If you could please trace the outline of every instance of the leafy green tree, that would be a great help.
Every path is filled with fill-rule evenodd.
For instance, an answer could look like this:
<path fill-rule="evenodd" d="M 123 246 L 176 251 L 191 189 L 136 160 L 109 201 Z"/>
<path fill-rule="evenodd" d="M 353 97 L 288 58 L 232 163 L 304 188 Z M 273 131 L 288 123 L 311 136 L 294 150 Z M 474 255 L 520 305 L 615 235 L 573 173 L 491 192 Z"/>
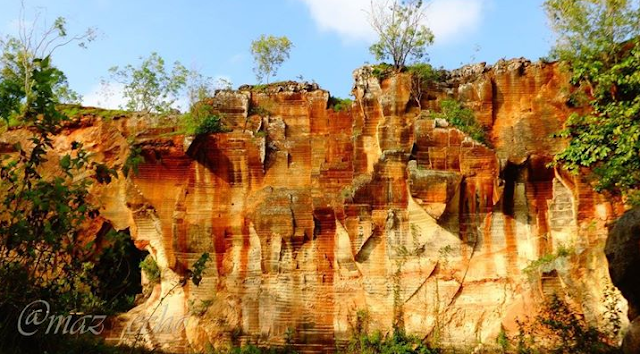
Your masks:
<path fill-rule="evenodd" d="M 394 67 L 398 71 L 404 68 L 406 63 L 425 59 L 427 47 L 433 44 L 434 36 L 431 30 L 423 24 L 425 19 L 425 14 L 422 0 L 408 0 L 404 1 L 394 0 L 382 0 L 376 1 L 372 0 L 369 15 L 369 23 L 378 36 L 378 41 L 370 47 L 370 52 L 375 56 L 376 60 L 392 59 Z"/>
<path fill-rule="evenodd" d="M 13 325 L 0 327 L 1 352 L 6 352 L 10 348 L 32 348 L 33 338 L 18 336 L 14 325 L 20 311 L 33 300 L 44 300 L 61 313 L 72 311 L 90 311 L 105 306 L 104 299 L 96 295 L 102 291 L 94 286 L 107 279 L 98 279 L 94 270 L 97 264 L 92 257 L 98 255 L 95 248 L 82 243 L 81 232 L 83 225 L 97 215 L 97 210 L 89 202 L 89 186 L 96 177 L 94 170 L 107 171 L 107 175 L 114 173 L 104 166 L 89 162 L 89 154 L 76 142 L 72 143 L 71 152 L 59 158 L 59 173 L 44 170 L 43 165 L 48 159 L 47 154 L 53 145 L 52 136 L 67 118 L 57 110 L 54 89 L 59 71 L 51 66 L 49 56 L 43 59 L 33 58 L 31 69 L 31 95 L 18 98 L 25 101 L 24 107 L 7 107 L 11 102 L 0 101 L 0 106 L 11 114 L 19 114 L 22 119 L 33 127 L 29 147 L 15 146 L 17 153 L 13 156 L 3 156 L 0 161 L 0 279 L 0 314 L 6 324 Z M 77 178 L 83 175 L 90 175 L 94 178 Z M 38 347 L 39 351 L 46 351 L 46 347 Z M 115 257 L 122 257 L 120 253 L 114 252 Z M 102 182 L 109 180 L 109 175 Z"/>
<path fill-rule="evenodd" d="M 265 79 L 268 85 L 269 77 L 275 77 L 279 68 L 285 60 L 289 58 L 291 49 L 293 46 L 292 42 L 285 36 L 280 37 L 261 35 L 260 39 L 254 40 L 251 44 L 251 52 L 254 58 L 255 64 L 254 71 L 259 82 Z"/>
<path fill-rule="evenodd" d="M 615 0 L 547 0 L 544 5 L 558 38 L 553 54 L 565 64 L 571 73 L 571 81 L 577 88 L 570 101 L 574 105 L 588 107 L 588 113 L 573 113 L 558 136 L 569 139 L 568 146 L 554 158 L 556 163 L 575 173 L 587 166 L 592 172 L 597 190 L 608 191 L 625 196 L 628 202 L 636 205 L 640 203 L 640 121 L 640 23 L 640 6 L 637 1 Z"/>
<path fill-rule="evenodd" d="M 39 64 L 34 61 L 39 58 L 50 58 L 55 51 L 72 43 L 76 43 L 83 48 L 96 37 L 95 30 L 90 28 L 86 32 L 76 35 L 69 35 L 66 26 L 66 20 L 61 17 L 56 18 L 52 25 L 46 27 L 43 32 L 34 31 L 41 13 L 36 14 L 36 22 L 31 26 L 25 26 L 24 9 L 22 14 L 17 36 L 8 36 L 0 40 L 0 49 L 2 53 L 0 57 L 0 117 L 7 122 L 10 118 L 10 112 L 21 112 L 20 108 L 25 106 L 25 101 L 33 95 L 33 89 L 35 81 L 32 75 Z M 79 103 L 81 98 L 78 94 L 69 88 L 65 74 L 48 63 L 51 75 L 53 96 L 54 101 L 58 103 Z"/>
<path fill-rule="evenodd" d="M 411 97 L 416 103 L 419 109 L 422 110 L 422 106 L 421 102 L 426 90 L 426 86 L 437 79 L 439 75 L 437 71 L 433 69 L 432 65 L 425 63 L 418 63 L 408 67 L 408 71 L 411 76 L 411 87 L 410 91 Z"/>
<path fill-rule="evenodd" d="M 166 113 L 171 111 L 173 106 L 180 97 L 187 84 L 190 73 L 180 62 L 176 61 L 170 70 L 166 67 L 164 59 L 154 51 L 148 58 L 139 58 L 143 61 L 137 67 L 130 64 L 122 68 L 115 66 L 110 68 L 111 78 L 115 81 L 124 85 L 124 90 L 123 95 L 128 100 L 124 108 L 134 111 L 139 111 L 147 114 L 152 113 Z"/>

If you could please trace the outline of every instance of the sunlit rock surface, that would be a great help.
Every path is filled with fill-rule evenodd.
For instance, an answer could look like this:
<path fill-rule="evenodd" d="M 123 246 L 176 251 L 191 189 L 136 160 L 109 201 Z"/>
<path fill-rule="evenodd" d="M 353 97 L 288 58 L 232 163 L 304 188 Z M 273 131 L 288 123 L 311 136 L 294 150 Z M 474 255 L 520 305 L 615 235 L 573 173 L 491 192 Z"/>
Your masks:
<path fill-rule="evenodd" d="M 138 247 L 151 252 L 162 271 L 162 279 L 146 302 L 119 319 L 107 336 L 133 341 L 136 333 L 142 334 L 141 342 L 175 351 L 201 350 L 249 341 L 261 344 L 282 345 L 288 336 L 302 351 L 321 352 L 348 338 L 358 310 L 368 310 L 372 328 L 387 332 L 398 322 L 409 332 L 448 345 L 473 348 L 481 343 L 492 345 L 501 328 L 514 332 L 516 320 L 535 314 L 539 301 L 555 292 L 566 296 L 594 324 L 601 323 L 603 288 L 610 283 L 605 256 L 606 225 L 622 213 L 620 206 L 594 192 L 582 177 L 569 175 L 549 166 L 554 154 L 564 147 L 562 141 L 552 137 L 572 111 L 566 104 L 571 88 L 557 64 L 534 64 L 521 59 L 501 62 L 491 67 L 479 63 L 448 73 L 446 79 L 431 85 L 421 99 L 422 114 L 411 94 L 411 78 L 404 73 L 379 81 L 368 66 L 355 71 L 352 109 L 336 112 L 328 106 L 329 93 L 311 84 L 285 83 L 264 88 L 246 86 L 237 91 L 222 91 L 211 101 L 233 132 L 190 137 L 172 133 L 170 128 L 151 128 L 152 122 L 140 117 L 105 120 L 98 117 L 83 117 L 84 123 L 55 138 L 61 150 L 75 138 L 97 153 L 95 158 L 117 168 L 123 165 L 131 142 L 141 147 L 145 160 L 137 175 L 94 188 L 104 217 L 119 229 L 128 229 Z M 429 119 L 428 111 L 437 110 L 442 98 L 458 98 L 475 111 L 475 117 L 487 128 L 487 144 L 478 143 L 444 121 Z M 200 287 L 180 283 L 186 271 L 204 251 L 212 255 Z M 568 254 L 532 270 L 531 262 L 566 247 Z M 157 317 L 144 327 L 131 321 L 153 314 Z M 168 329 L 153 324 L 183 320 L 184 325 Z"/>

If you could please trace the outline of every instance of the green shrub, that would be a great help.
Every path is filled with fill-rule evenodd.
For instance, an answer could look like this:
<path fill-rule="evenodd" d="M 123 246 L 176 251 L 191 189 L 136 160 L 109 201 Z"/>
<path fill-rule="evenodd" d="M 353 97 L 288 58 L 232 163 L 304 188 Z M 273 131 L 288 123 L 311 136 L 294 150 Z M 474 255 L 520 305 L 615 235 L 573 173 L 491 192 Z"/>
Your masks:
<path fill-rule="evenodd" d="M 581 315 L 577 313 L 560 297 L 555 294 L 546 301 L 534 320 L 528 323 L 518 322 L 519 332 L 516 336 L 517 344 L 517 353 L 536 353 L 543 352 L 569 354 L 612 354 L 621 352 L 613 344 L 608 335 L 589 325 Z"/>
<path fill-rule="evenodd" d="M 376 331 L 371 334 L 366 333 L 358 335 L 354 335 L 342 352 L 346 354 L 434 354 L 441 353 L 440 348 L 431 348 L 418 337 L 408 335 L 402 330 L 397 328 L 390 334 L 382 335 L 380 331 Z"/>
<path fill-rule="evenodd" d="M 98 108 L 88 107 L 84 107 L 80 105 L 75 105 L 67 104 L 65 105 L 59 105 L 58 108 L 60 112 L 72 119 L 79 118 L 86 115 L 90 115 L 98 117 L 101 117 L 106 120 L 111 120 L 118 117 L 124 117 L 130 114 L 130 112 L 122 110 L 115 110 Z"/>
<path fill-rule="evenodd" d="M 251 105 L 251 108 L 250 106 L 248 114 L 249 116 L 253 115 L 257 115 L 263 117 L 268 116 L 271 114 L 265 107 L 257 105 Z"/>
<path fill-rule="evenodd" d="M 203 119 L 199 126 L 195 129 L 195 134 L 199 135 L 202 134 L 210 134 L 215 133 L 226 132 L 227 130 L 223 125 L 219 116 L 215 115 L 211 115 Z"/>
<path fill-rule="evenodd" d="M 432 114 L 433 118 L 441 118 L 447 120 L 452 125 L 462 131 L 475 140 L 482 143 L 487 143 L 487 136 L 484 127 L 476 121 L 473 111 L 471 109 L 467 108 L 459 101 L 451 99 L 444 99 L 440 104 L 441 112 Z"/>
<path fill-rule="evenodd" d="M 180 129 L 179 130 L 185 134 L 194 135 L 216 133 L 230 131 L 224 127 L 221 121 L 221 117 L 210 101 L 204 100 L 192 105 L 189 112 L 186 113 L 181 116 L 179 122 Z"/>
<path fill-rule="evenodd" d="M 145 274 L 151 283 L 159 283 L 161 275 L 160 269 L 155 261 L 151 255 L 147 255 L 144 260 L 140 262 L 140 268 Z"/>
<path fill-rule="evenodd" d="M 496 339 L 496 342 L 501 349 L 503 354 L 505 353 L 509 350 L 510 346 L 509 338 L 507 335 L 505 330 L 503 326 L 502 325 L 499 333 Z"/>
<path fill-rule="evenodd" d="M 393 65 L 392 65 L 385 63 L 378 63 L 380 64 L 373 65 L 372 68 L 372 75 L 377 78 L 380 82 L 387 78 L 388 77 L 394 72 Z"/>
<path fill-rule="evenodd" d="M 555 253 L 546 254 L 537 259 L 532 261 L 523 269 L 523 273 L 527 274 L 529 277 L 533 276 L 542 268 L 550 264 L 559 258 L 571 256 L 570 255 L 575 252 L 572 249 L 568 248 L 563 245 L 560 245 Z"/>
<path fill-rule="evenodd" d="M 435 81 L 441 79 L 441 71 L 434 69 L 430 64 L 426 63 L 417 63 L 406 67 L 406 71 L 415 77 L 419 78 L 422 82 L 424 84 Z"/>
<path fill-rule="evenodd" d="M 440 353 L 440 349 L 436 348 L 432 348 L 427 345 L 418 337 L 407 335 L 403 329 L 395 327 L 392 333 L 384 335 L 379 331 L 374 331 L 371 335 L 369 332 L 369 327 L 371 320 L 370 313 L 366 310 L 361 309 L 356 312 L 356 317 L 354 323 L 351 323 L 351 337 L 348 343 L 341 351 L 346 354 L 433 354 Z"/>
<path fill-rule="evenodd" d="M 144 156 L 140 153 L 142 153 L 141 147 L 134 145 L 130 147 L 130 152 L 122 168 L 122 170 L 125 176 L 129 176 L 129 173 L 132 172 L 137 175 L 139 171 L 139 165 L 145 162 Z"/>
<path fill-rule="evenodd" d="M 348 111 L 352 108 L 353 100 L 348 98 L 342 98 L 331 96 L 330 97 L 328 102 L 328 106 L 333 109 L 334 112 Z"/>
<path fill-rule="evenodd" d="M 210 345 L 207 347 L 206 352 L 208 354 L 296 354 L 298 353 L 289 346 L 281 347 L 261 347 L 254 345 L 256 344 L 248 343 L 241 346 L 234 346 L 230 348 L 220 349 L 215 349 Z"/>

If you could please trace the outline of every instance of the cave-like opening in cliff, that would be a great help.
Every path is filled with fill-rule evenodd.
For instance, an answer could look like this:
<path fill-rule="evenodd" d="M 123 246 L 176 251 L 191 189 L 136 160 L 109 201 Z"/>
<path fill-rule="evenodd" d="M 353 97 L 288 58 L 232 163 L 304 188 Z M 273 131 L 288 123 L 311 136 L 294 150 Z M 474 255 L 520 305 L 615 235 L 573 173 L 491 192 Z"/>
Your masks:
<path fill-rule="evenodd" d="M 505 183 L 504 188 L 502 204 L 502 209 L 505 216 L 514 217 L 515 212 L 514 208 L 515 204 L 515 191 L 516 181 L 521 171 L 521 166 L 508 162 L 506 166 L 502 172 L 502 176 L 501 176 Z"/>
<path fill-rule="evenodd" d="M 141 262 L 149 253 L 138 249 L 134 244 L 128 229 L 117 231 L 107 224 L 100 231 L 96 237 L 96 243 L 101 251 L 97 253 L 93 269 L 93 273 L 99 281 L 93 285 L 92 293 L 106 302 L 105 309 L 115 312 L 124 312 L 134 307 L 134 302 L 143 289 L 141 284 L 142 276 L 140 266 Z"/>

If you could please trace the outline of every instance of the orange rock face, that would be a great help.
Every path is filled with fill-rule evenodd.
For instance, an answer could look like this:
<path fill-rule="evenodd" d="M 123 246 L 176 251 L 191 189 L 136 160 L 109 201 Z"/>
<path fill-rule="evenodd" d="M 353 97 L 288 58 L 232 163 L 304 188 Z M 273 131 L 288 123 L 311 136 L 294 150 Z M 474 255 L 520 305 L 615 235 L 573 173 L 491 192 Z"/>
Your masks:
<path fill-rule="evenodd" d="M 137 245 L 148 249 L 162 270 L 162 280 L 146 303 L 133 310 L 131 314 L 152 313 L 164 295 L 165 317 L 185 318 L 184 325 L 170 333 L 145 331 L 148 343 L 178 351 L 249 341 L 280 346 L 288 337 L 307 351 L 323 351 L 349 338 L 357 310 L 369 311 L 372 328 L 387 332 L 398 322 L 410 333 L 462 347 L 494 342 L 502 327 L 514 331 L 516 319 L 535 313 L 539 300 L 552 293 L 571 294 L 576 305 L 596 324 L 601 320 L 603 287 L 610 283 L 603 251 L 607 224 L 619 210 L 591 189 L 582 177 L 570 176 L 547 165 L 564 143 L 552 137 L 572 111 L 566 104 L 570 87 L 556 64 L 532 64 L 523 60 L 502 61 L 491 67 L 477 64 L 448 73 L 447 79 L 431 87 L 421 100 L 421 108 L 435 111 L 441 98 L 455 97 L 474 110 L 476 119 L 487 128 L 488 144 L 480 144 L 445 122 L 428 118 L 428 111 L 421 114 L 410 93 L 411 78 L 402 73 L 380 82 L 367 67 L 355 71 L 354 103 L 350 110 L 339 112 L 327 107 L 329 93 L 311 85 L 292 84 L 261 91 L 220 92 L 212 101 L 233 131 L 194 138 L 151 134 L 136 136 L 145 160 L 135 177 L 118 179 L 96 193 L 102 198 L 102 215 L 120 230 L 128 227 Z M 212 255 L 201 284 L 176 285 L 195 260 L 205 251 Z M 111 122 L 77 129 L 74 133 L 81 136 L 97 129 L 112 129 L 124 145 L 134 123 Z M 532 269 L 530 263 L 561 248 L 569 249 L 568 254 Z M 124 162 L 105 150 L 104 157 L 116 167 Z M 95 140 L 95 148 L 117 141 Z"/>

